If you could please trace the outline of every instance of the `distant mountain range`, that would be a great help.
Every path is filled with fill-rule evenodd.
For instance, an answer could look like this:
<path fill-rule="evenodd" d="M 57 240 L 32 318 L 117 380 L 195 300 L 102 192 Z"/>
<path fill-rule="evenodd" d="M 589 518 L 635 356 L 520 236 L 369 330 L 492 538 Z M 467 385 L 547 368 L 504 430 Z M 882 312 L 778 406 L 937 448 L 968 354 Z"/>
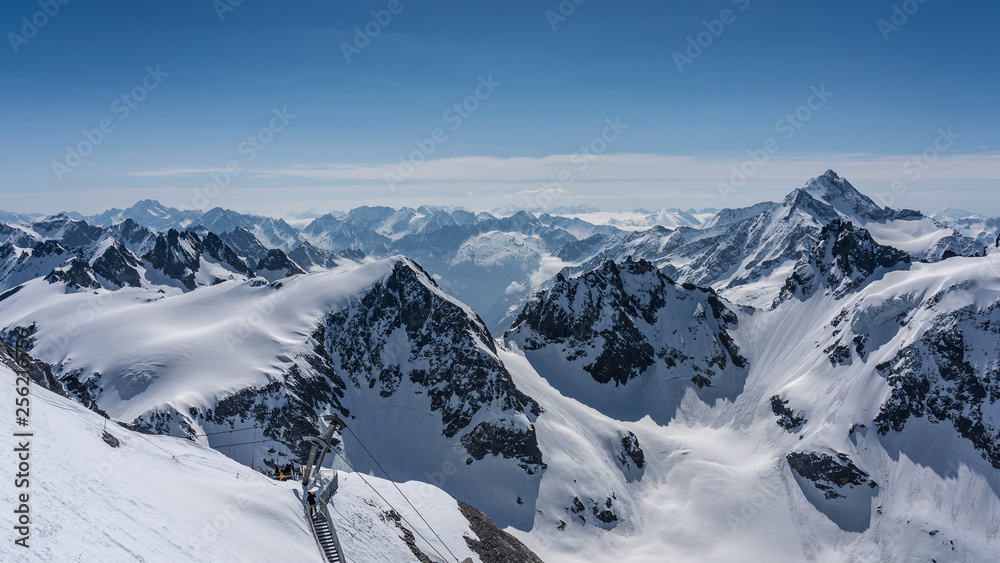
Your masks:
<path fill-rule="evenodd" d="M 334 468 L 383 479 L 430 484 L 438 524 L 469 540 L 472 520 L 456 500 L 475 507 L 546 561 L 887 560 L 990 561 L 1000 548 L 994 516 L 1000 508 L 1000 257 L 988 219 L 882 208 L 831 170 L 777 201 L 709 213 L 669 212 L 694 224 L 623 229 L 588 209 L 580 213 L 474 213 L 464 209 L 361 207 L 341 215 L 321 214 L 297 229 L 283 220 L 224 211 L 182 212 L 148 201 L 95 216 L 20 217 L 0 225 L 0 359 L 12 366 L 13 346 L 23 339 L 36 384 L 128 426 L 130 439 L 145 432 L 196 441 L 256 469 L 304 461 L 303 437 L 320 432 L 322 415 L 336 413 L 352 431 L 339 433 Z M 352 482 L 334 498 L 339 528 L 410 538 L 388 511 L 372 519 L 373 501 Z M 346 544 L 367 555 L 379 549 L 357 531 Z M 261 444 L 234 442 L 230 432 L 259 432 Z M 154 451 L 143 446 L 132 453 L 146 460 Z M 188 444 L 172 455 L 193 456 Z M 149 462 L 162 473 L 167 459 Z"/>
<path fill-rule="evenodd" d="M 125 210 L 113 209 L 97 215 L 62 214 L 93 227 L 109 228 L 129 220 L 151 232 L 186 231 L 215 234 L 252 269 L 273 249 L 284 251 L 300 268 L 327 267 L 343 259 L 383 258 L 401 254 L 415 259 L 449 292 L 472 305 L 495 331 L 503 331 L 531 293 L 559 270 L 576 271 L 594 266 L 604 256 L 619 260 L 629 255 L 650 260 L 681 281 L 710 285 L 723 292 L 743 291 L 765 302 L 778 296 L 773 267 L 789 259 L 801 259 L 810 251 L 808 237 L 815 241 L 823 225 L 836 216 L 868 229 L 876 240 L 910 253 L 917 259 L 939 259 L 946 254 L 970 255 L 994 240 L 1000 219 L 962 219 L 943 223 L 914 211 L 885 211 L 830 172 L 789 195 L 784 202 L 734 210 L 639 210 L 629 213 L 604 213 L 588 207 L 559 208 L 537 213 L 512 208 L 499 210 L 495 214 L 429 206 L 415 208 L 361 207 L 346 213 L 336 212 L 295 221 L 295 227 L 280 218 L 243 214 L 217 207 L 207 211 L 183 211 L 146 199 Z M 44 220 L 34 216 L 5 214 L 8 223 L 25 225 Z M 911 242 L 890 240 L 897 233 Z"/>

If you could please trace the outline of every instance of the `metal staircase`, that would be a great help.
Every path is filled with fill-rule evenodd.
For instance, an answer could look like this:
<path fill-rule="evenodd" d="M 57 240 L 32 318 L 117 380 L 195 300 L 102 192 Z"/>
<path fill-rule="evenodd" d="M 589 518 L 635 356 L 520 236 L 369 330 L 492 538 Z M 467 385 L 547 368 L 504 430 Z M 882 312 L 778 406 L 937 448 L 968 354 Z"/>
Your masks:
<path fill-rule="evenodd" d="M 316 542 L 328 563 L 346 563 L 341 555 L 342 551 L 336 533 L 335 529 L 326 506 L 322 505 L 316 507 L 314 514 L 310 518 L 312 528 Z M 309 509 L 307 506 L 307 515 Z"/>
<path fill-rule="evenodd" d="M 328 509 L 328 505 L 338 486 L 338 474 L 334 471 L 332 478 L 326 481 L 322 478 L 322 464 L 328 450 L 340 441 L 333 435 L 343 427 L 343 423 L 337 416 L 327 415 L 322 418 L 330 425 L 317 437 L 303 437 L 304 441 L 312 445 L 307 463 L 304 467 L 303 480 L 303 490 L 317 492 L 317 503 L 315 507 L 305 506 L 306 516 L 310 523 L 313 534 L 319 548 L 328 563 L 346 563 L 336 530 Z"/>

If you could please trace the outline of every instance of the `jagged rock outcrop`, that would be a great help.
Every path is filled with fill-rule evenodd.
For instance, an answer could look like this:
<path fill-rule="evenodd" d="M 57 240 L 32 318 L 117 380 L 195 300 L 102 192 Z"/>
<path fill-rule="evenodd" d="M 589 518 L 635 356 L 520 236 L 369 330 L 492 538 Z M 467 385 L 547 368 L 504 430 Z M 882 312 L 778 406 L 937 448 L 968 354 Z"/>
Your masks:
<path fill-rule="evenodd" d="M 146 261 L 155 269 L 172 279 L 177 280 L 187 289 L 192 290 L 199 285 L 196 276 L 202 268 L 202 256 L 209 257 L 222 268 L 208 274 L 214 284 L 223 274 L 232 279 L 235 275 L 249 276 L 251 272 L 242 259 L 213 233 L 208 233 L 203 239 L 193 232 L 185 231 L 179 232 L 171 228 L 167 233 L 158 235 L 152 249 L 141 258 Z"/>
<path fill-rule="evenodd" d="M 711 386 L 714 375 L 731 366 L 736 369 L 746 369 L 746 361 L 729 333 L 738 323 L 737 316 L 712 290 L 677 284 L 647 261 L 627 259 L 620 265 L 607 259 L 596 269 L 573 278 L 558 276 L 554 284 L 531 300 L 519 314 L 506 338 L 516 341 L 524 350 L 533 351 L 554 347 L 567 361 L 577 363 L 597 382 L 622 386 L 639 377 L 656 362 L 672 372 L 686 373 L 689 380 L 698 387 Z"/>
<path fill-rule="evenodd" d="M 786 456 L 788 464 L 798 475 L 812 483 L 818 490 L 822 492 L 827 500 L 846 498 L 846 489 L 853 489 L 857 487 L 865 487 L 869 489 L 876 489 L 878 485 L 868 474 L 857 467 L 847 454 L 839 453 L 834 457 L 830 455 L 813 452 L 792 452 Z"/>
<path fill-rule="evenodd" d="M 306 270 L 310 270 L 314 268 L 333 268 L 338 266 L 345 261 L 353 261 L 358 262 L 362 260 L 365 256 L 363 252 L 356 250 L 330 250 L 317 247 L 308 242 L 304 242 L 288 253 L 289 257 Z"/>
<path fill-rule="evenodd" d="M 481 459 L 489 454 L 515 459 L 529 473 L 545 468 L 530 421 L 541 412 L 538 404 L 514 386 L 511 376 L 496 356 L 495 344 L 486 327 L 475 313 L 441 293 L 430 277 L 416 263 L 399 258 L 386 280 L 377 283 L 357 299 L 327 314 L 325 326 L 337 329 L 327 331 L 324 346 L 337 368 L 356 389 L 375 388 L 381 397 L 392 397 L 406 382 L 426 392 L 432 410 L 440 417 L 445 438 L 458 436 L 472 458 Z M 493 409 L 489 419 L 472 425 L 480 412 L 487 407 Z"/>
<path fill-rule="evenodd" d="M 267 278 L 271 281 L 282 278 L 306 273 L 306 271 L 291 259 L 282 251 L 278 249 L 271 249 L 266 254 L 257 264 L 256 275 Z"/>
<path fill-rule="evenodd" d="M 926 331 L 915 341 L 899 350 L 892 359 L 876 366 L 892 388 L 892 392 L 874 420 L 878 432 L 883 435 L 904 430 L 912 418 L 923 418 L 933 423 L 949 422 L 961 436 L 969 441 L 993 467 L 1000 469 L 1000 430 L 994 417 L 995 407 L 1000 401 L 1000 364 L 995 357 L 996 350 L 1000 348 L 1000 304 L 995 303 L 983 309 L 973 305 L 935 315 Z M 937 299 L 933 298 L 926 305 L 933 308 Z"/>
<path fill-rule="evenodd" d="M 897 268 L 907 267 L 911 260 L 909 255 L 894 248 L 881 245 L 874 241 L 867 231 L 856 227 L 850 222 L 834 219 L 821 230 L 818 241 L 810 254 L 801 260 L 782 288 L 779 296 L 775 301 L 775 306 L 792 297 L 804 299 L 818 291 L 830 290 L 836 299 L 842 298 L 873 279 L 876 275 Z"/>
<path fill-rule="evenodd" d="M 796 412 L 787 406 L 790 401 L 782 399 L 779 395 L 775 395 L 770 398 L 771 411 L 778 417 L 776 423 L 788 432 L 795 432 L 807 421 L 804 416 Z"/>
<path fill-rule="evenodd" d="M 142 275 L 140 271 L 142 267 L 142 260 L 125 247 L 116 241 L 111 243 L 104 252 L 93 261 L 91 267 L 95 273 L 119 287 L 142 287 Z"/>

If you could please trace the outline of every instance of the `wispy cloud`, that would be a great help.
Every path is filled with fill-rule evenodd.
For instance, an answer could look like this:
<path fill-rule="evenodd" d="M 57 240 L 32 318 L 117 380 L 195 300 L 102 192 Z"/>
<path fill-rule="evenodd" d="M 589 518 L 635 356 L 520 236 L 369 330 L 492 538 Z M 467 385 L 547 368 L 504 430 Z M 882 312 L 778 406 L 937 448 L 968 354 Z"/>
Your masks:
<path fill-rule="evenodd" d="M 225 171 L 225 168 L 171 168 L 146 171 L 139 171 L 131 172 L 128 174 L 132 176 L 149 177 L 178 177 L 205 174 Z"/>
<path fill-rule="evenodd" d="M 568 155 L 554 155 L 537 158 L 462 157 L 432 160 L 420 166 L 408 180 L 414 182 L 472 182 L 507 183 L 544 182 L 557 179 L 563 170 L 570 170 L 577 181 L 686 181 L 726 181 L 735 169 L 746 161 L 747 156 L 710 158 L 700 157 L 626 153 L 594 156 Z M 915 155 L 828 154 L 820 155 L 813 154 L 800 156 L 772 156 L 755 175 L 755 180 L 807 180 L 831 168 L 856 180 L 881 182 L 892 181 L 900 177 L 904 166 Z M 257 177 L 309 180 L 384 181 L 387 173 L 395 172 L 398 163 L 370 164 L 297 164 L 277 169 L 248 171 Z M 1000 180 L 1000 152 L 942 155 L 925 173 L 923 178 L 938 180 Z M 139 173 L 135 175 L 171 175 L 164 171 Z"/>

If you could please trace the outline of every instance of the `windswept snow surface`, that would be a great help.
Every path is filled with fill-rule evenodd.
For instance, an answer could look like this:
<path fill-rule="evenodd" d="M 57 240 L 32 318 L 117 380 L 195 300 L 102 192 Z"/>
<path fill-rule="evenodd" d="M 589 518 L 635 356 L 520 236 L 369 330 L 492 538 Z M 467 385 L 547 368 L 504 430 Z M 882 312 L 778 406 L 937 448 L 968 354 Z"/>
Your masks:
<path fill-rule="evenodd" d="M 130 421 L 141 414 L 169 402 L 180 412 L 246 387 L 267 385 L 289 368 L 318 321 L 334 307 L 390 274 L 392 260 L 358 267 L 316 273 L 287 280 L 283 287 L 251 281 L 229 281 L 188 293 L 162 294 L 143 289 L 103 290 L 64 294 L 64 286 L 37 279 L 27 283 L 19 295 L 0 303 L 0 324 L 31 319 L 39 327 L 33 354 L 45 362 L 60 366 L 63 372 L 114 374 L 116 379 L 102 382 L 101 408 L 117 419 Z"/>
<path fill-rule="evenodd" d="M 692 387 L 684 390 L 673 419 L 663 426 L 648 416 L 630 423 L 563 395 L 532 366 L 539 352 L 522 351 L 509 339 L 500 355 L 518 385 L 544 408 L 535 425 L 548 468 L 541 482 L 535 526 L 530 533 L 514 532 L 547 561 L 616 560 L 634 562 L 685 561 L 995 561 L 1000 545 L 1000 472 L 952 422 L 929 415 L 909 417 L 901 430 L 878 431 L 876 420 L 894 391 L 881 364 L 893 365 L 899 351 L 915 345 L 925 364 L 949 360 L 924 347 L 932 328 L 964 311 L 979 312 L 975 326 L 963 325 L 965 359 L 989 388 L 996 365 L 997 337 L 992 329 L 1000 296 L 1000 251 L 986 258 L 956 258 L 888 273 L 856 293 L 840 299 L 822 291 L 805 300 L 794 299 L 773 310 L 742 312 L 732 336 L 751 366 L 742 393 L 733 400 L 703 401 Z M 788 457 L 792 453 L 847 460 L 866 475 L 863 484 L 831 488 L 832 496 L 793 469 Z M 932 369 L 925 374 L 937 401 L 953 402 L 968 417 L 981 408 L 988 439 L 996 440 L 1000 409 L 995 390 L 991 398 L 965 399 Z M 793 429 L 782 428 L 768 398 L 778 395 L 807 420 Z M 644 451 L 644 467 L 637 471 L 622 455 L 622 437 L 631 431 Z M 606 404 L 631 393 L 656 373 L 652 370 L 623 386 L 605 385 Z M 595 384 L 578 363 L 565 361 L 560 381 L 576 378 Z M 597 517 L 606 507 L 616 516 L 609 524 Z M 849 343 L 843 356 L 831 351 L 841 342 Z"/>
<path fill-rule="evenodd" d="M 104 561 L 139 561 L 167 563 L 186 561 L 323 563 L 303 510 L 301 483 L 274 481 L 204 446 L 182 439 L 136 433 L 111 423 L 77 403 L 37 387 L 31 387 L 31 427 L 20 429 L 30 431 L 30 487 L 15 489 L 13 479 L 4 479 L 2 489 L 10 507 L 16 494 L 28 492 L 31 519 L 28 549 L 14 544 L 9 530 L 0 546 L 0 560 L 7 562 Z M 420 512 L 419 516 L 390 482 L 380 478 L 340 472 L 338 489 L 329 507 L 348 562 L 419 562 L 403 538 L 409 531 L 418 550 L 437 563 L 450 560 L 449 550 L 460 559 L 481 560 L 464 539 L 478 539 L 453 498 L 429 483 L 407 482 L 398 486 Z M 0 365 L 4 404 L 14 404 L 14 372 Z M 3 466 L 11 468 L 18 466 L 13 448 L 4 447 Z M 106 429 L 120 444 L 113 448 L 101 438 Z M 12 408 L 3 417 L 6 428 L 14 427 Z M 399 524 L 391 517 L 394 510 L 399 516 Z M 323 471 L 326 480 L 333 472 Z"/>
<path fill-rule="evenodd" d="M 31 396 L 31 476 L 29 489 L 14 489 L 13 479 L 3 479 L 4 498 L 11 502 L 16 493 L 29 491 L 32 523 L 28 550 L 12 544 L 9 528 L 0 547 L 0 559 L 7 561 L 221 561 L 293 561 L 322 562 L 301 509 L 294 484 L 274 482 L 208 448 L 175 438 L 138 434 L 109 423 L 106 430 L 120 441 L 120 447 L 112 448 L 101 439 L 105 420 L 74 402 L 34 386 Z M 14 373 L 0 366 L 4 403 L 13 405 Z M 3 448 L 4 467 L 16 467 L 11 446 Z M 4 409 L 5 428 L 13 427 L 12 409 Z"/>
<path fill-rule="evenodd" d="M 431 479 L 446 465 L 453 468 L 442 488 L 503 524 L 530 527 L 541 464 L 528 414 L 533 403 L 518 393 L 491 349 L 492 339 L 471 308 L 442 292 L 415 264 L 402 257 L 296 276 L 271 285 L 258 279 L 226 282 L 185 293 L 163 294 L 145 288 L 66 292 L 66 286 L 35 279 L 0 303 L 0 325 L 34 328 L 32 354 L 53 366 L 58 378 L 78 380 L 100 408 L 116 419 L 177 436 L 212 433 L 197 440 L 214 447 L 248 441 L 258 423 L 272 440 L 265 450 L 242 444 L 226 453 L 250 466 L 291 454 L 305 431 L 310 433 L 319 415 L 340 411 L 367 447 L 362 449 L 352 434 L 344 437 L 345 454 L 364 471 L 377 471 L 368 450 L 396 480 Z M 503 448 L 506 440 L 521 440 L 523 453 Z M 492 486 L 480 486 L 487 477 Z"/>

